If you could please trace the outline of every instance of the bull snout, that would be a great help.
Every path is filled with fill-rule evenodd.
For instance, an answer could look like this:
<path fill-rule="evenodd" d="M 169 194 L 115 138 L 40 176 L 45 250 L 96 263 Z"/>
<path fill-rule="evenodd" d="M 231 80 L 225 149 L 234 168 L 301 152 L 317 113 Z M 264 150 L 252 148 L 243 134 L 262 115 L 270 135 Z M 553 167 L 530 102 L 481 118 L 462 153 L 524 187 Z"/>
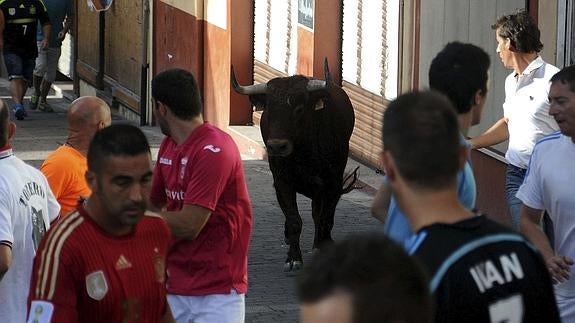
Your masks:
<path fill-rule="evenodd" d="M 266 144 L 267 152 L 269 156 L 285 157 L 291 154 L 293 150 L 293 145 L 290 140 L 284 139 L 269 139 Z"/>

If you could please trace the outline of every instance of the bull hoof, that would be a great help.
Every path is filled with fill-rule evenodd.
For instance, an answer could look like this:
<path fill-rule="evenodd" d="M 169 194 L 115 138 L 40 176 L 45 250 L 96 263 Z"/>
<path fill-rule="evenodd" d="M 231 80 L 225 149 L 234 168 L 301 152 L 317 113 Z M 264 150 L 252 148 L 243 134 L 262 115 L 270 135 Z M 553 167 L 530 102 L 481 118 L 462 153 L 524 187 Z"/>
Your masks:
<path fill-rule="evenodd" d="M 294 261 L 289 261 L 284 264 L 284 272 L 299 272 L 303 266 L 303 265 L 302 261 L 292 260 Z"/>

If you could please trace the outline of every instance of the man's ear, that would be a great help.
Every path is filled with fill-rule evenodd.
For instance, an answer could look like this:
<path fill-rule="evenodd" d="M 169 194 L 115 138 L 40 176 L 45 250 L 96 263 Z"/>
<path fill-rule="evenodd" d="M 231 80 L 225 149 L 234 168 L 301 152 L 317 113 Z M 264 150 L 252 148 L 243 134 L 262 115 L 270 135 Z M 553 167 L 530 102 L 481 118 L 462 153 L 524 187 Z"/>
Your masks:
<path fill-rule="evenodd" d="M 516 48 L 512 43 L 511 39 L 507 38 L 507 41 L 505 43 L 506 48 L 511 51 L 513 52 L 517 52 L 517 49 Z"/>
<path fill-rule="evenodd" d="M 166 115 L 168 111 L 168 107 L 162 102 L 160 101 L 156 101 L 156 107 L 157 111 L 161 116 L 165 116 Z"/>
<path fill-rule="evenodd" d="M 382 166 L 387 177 L 388 181 L 392 181 L 396 179 L 397 177 L 397 170 L 394 159 L 393 158 L 389 152 L 384 150 L 385 151 L 382 151 L 380 155 Z"/>
<path fill-rule="evenodd" d="M 474 96 L 474 104 L 471 109 L 471 125 L 473 126 L 478 124 L 481 122 L 482 112 L 486 102 L 487 96 L 487 92 L 480 89 L 478 90 L 477 90 Z"/>
<path fill-rule="evenodd" d="M 85 173 L 85 178 L 86 182 L 90 188 L 93 193 L 97 192 L 98 191 L 97 178 L 95 173 L 89 170 L 88 169 Z"/>
<path fill-rule="evenodd" d="M 10 141 L 14 136 L 15 135 L 17 126 L 16 125 L 14 122 L 9 122 L 8 125 L 8 141 Z"/>
<path fill-rule="evenodd" d="M 474 97 L 474 106 L 481 104 L 485 97 L 482 90 L 480 89 L 478 89 L 475 94 Z"/>

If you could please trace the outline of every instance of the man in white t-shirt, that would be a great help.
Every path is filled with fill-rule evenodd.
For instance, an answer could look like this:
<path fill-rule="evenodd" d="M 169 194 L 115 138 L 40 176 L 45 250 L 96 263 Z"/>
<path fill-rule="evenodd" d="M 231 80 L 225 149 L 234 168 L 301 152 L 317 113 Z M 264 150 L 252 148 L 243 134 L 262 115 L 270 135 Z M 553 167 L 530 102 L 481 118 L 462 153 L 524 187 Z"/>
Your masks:
<path fill-rule="evenodd" d="M 41 172 L 13 155 L 9 140 L 13 137 L 16 127 L 14 123 L 10 121 L 8 109 L 4 102 L 0 99 L 0 322 L 25 322 L 27 313 L 27 300 L 33 261 L 37 247 L 42 237 L 49 227 L 51 221 L 55 220 L 59 213 L 60 207 L 49 187 L 47 180 Z"/>
<path fill-rule="evenodd" d="M 563 69 L 552 77 L 549 96 L 550 106 L 549 113 L 558 123 L 560 130 L 545 137 L 538 142 L 533 151 L 525 179 L 516 196 L 524 203 L 521 209 L 521 231 L 538 247 L 545 259 L 555 285 L 555 292 L 561 317 L 564 322 L 575 322 L 575 278 L 573 257 L 575 257 L 575 194 L 572 187 L 575 182 L 575 66 L 570 66 Z M 553 223 L 554 236 L 552 247 L 539 226 L 543 209 L 548 213 Z"/>
<path fill-rule="evenodd" d="M 536 142 L 544 136 L 558 130 L 557 124 L 549 114 L 548 94 L 550 78 L 557 72 L 558 68 L 545 62 L 539 54 L 543 47 L 540 38 L 540 31 L 536 23 L 527 11 L 501 16 L 492 27 L 495 31 L 495 36 L 497 43 L 497 52 L 504 66 L 512 71 L 505 80 L 505 101 L 503 105 L 503 117 L 482 134 L 469 140 L 471 147 L 475 149 L 491 146 L 509 140 L 509 144 L 505 157 L 508 163 L 506 173 L 506 198 L 511 218 L 511 224 L 514 229 L 519 230 L 519 224 L 521 201 L 516 198 L 516 193 L 524 178 L 532 150 Z"/>

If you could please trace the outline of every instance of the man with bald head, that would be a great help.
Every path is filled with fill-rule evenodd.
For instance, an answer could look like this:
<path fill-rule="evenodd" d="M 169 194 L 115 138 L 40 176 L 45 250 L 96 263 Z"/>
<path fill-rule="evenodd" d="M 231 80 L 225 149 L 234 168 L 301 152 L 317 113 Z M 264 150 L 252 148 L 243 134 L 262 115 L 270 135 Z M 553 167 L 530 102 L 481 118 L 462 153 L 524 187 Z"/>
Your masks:
<path fill-rule="evenodd" d="M 102 99 L 91 96 L 84 96 L 73 101 L 68 110 L 67 119 L 69 132 L 66 143 L 59 147 L 46 158 L 40 169 L 46 176 L 53 192 L 61 206 L 60 214 L 64 216 L 75 209 L 80 198 L 89 196 L 91 192 L 85 180 L 85 173 L 87 169 L 87 162 L 86 155 L 90 142 L 97 131 L 111 124 L 111 114 L 109 106 Z"/>
<path fill-rule="evenodd" d="M 21 160 L 13 154 L 10 142 L 16 131 L 16 125 L 10 121 L 8 106 L 0 99 L 0 318 L 2 322 L 24 322 L 26 318 L 27 297 L 32 269 L 32 262 L 37 250 L 40 241 L 52 222 L 57 218 L 60 208 L 48 185 L 46 178 L 40 171 Z"/>

